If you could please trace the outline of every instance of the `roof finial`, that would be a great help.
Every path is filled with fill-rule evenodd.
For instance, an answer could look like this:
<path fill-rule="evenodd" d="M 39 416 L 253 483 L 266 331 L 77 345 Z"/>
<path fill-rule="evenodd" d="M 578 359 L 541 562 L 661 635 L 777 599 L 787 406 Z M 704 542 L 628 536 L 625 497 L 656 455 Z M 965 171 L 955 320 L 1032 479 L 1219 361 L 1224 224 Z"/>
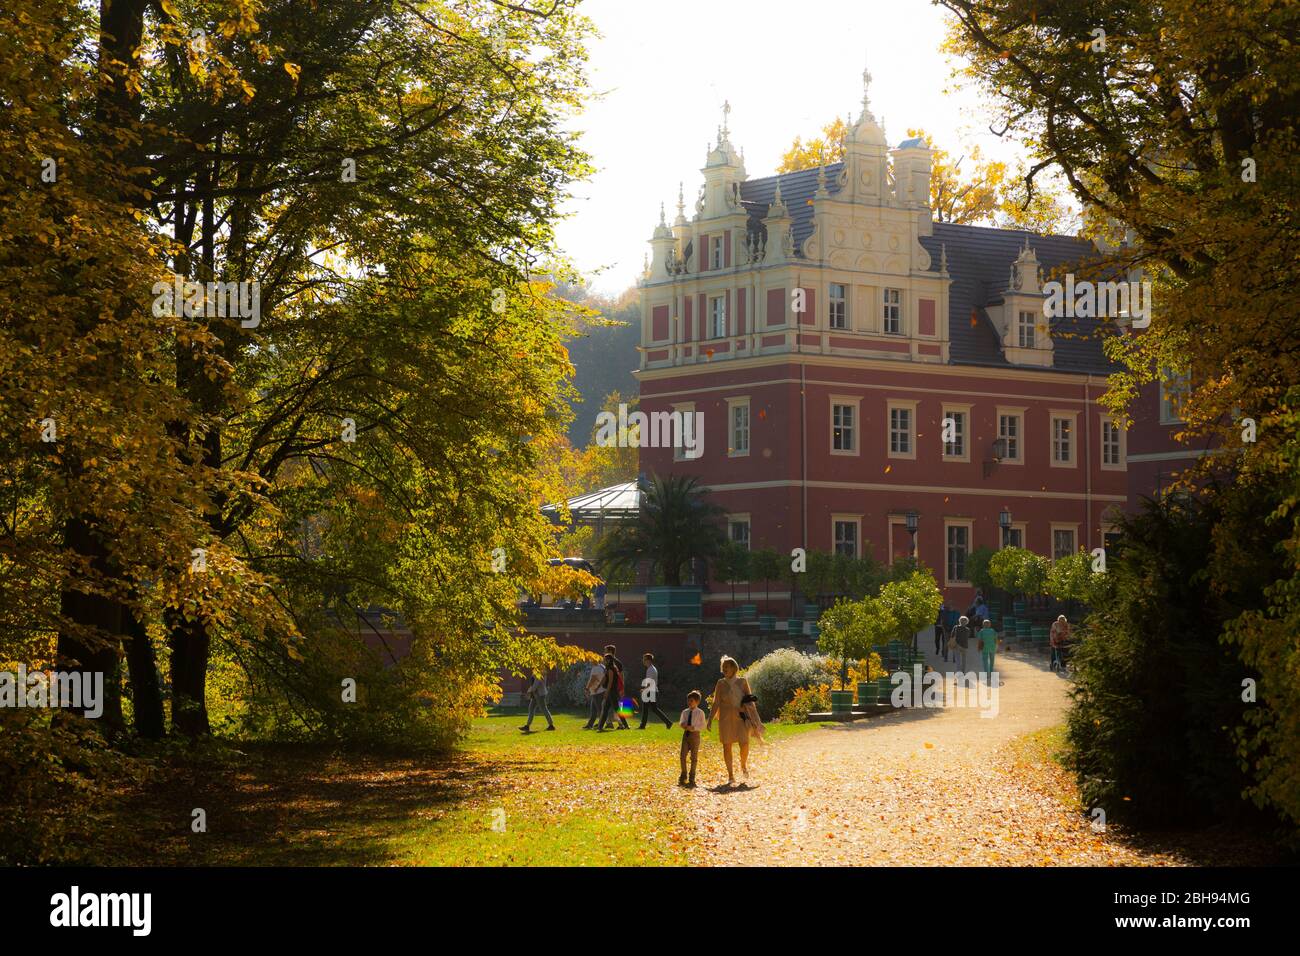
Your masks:
<path fill-rule="evenodd" d="M 659 225 L 666 225 L 665 210 L 664 204 L 661 200 L 660 212 L 660 216 Z"/>
<path fill-rule="evenodd" d="M 869 88 L 872 78 L 870 71 L 865 66 L 862 75 L 863 84 L 862 107 L 862 118 L 873 118 L 870 110 L 869 101 Z"/>
<path fill-rule="evenodd" d="M 684 187 L 682 181 L 679 181 L 679 195 L 678 197 L 677 208 L 679 215 L 684 215 Z"/>
<path fill-rule="evenodd" d="M 821 198 L 827 196 L 825 161 L 824 153 L 819 151 L 819 159 L 817 183 L 816 197 Z"/>
<path fill-rule="evenodd" d="M 729 133 L 728 123 L 731 110 L 728 100 L 724 100 L 722 111 L 723 113 L 723 120 L 721 128 L 722 136 L 725 138 Z"/>
<path fill-rule="evenodd" d="M 782 205 L 781 189 L 780 178 L 778 174 L 776 185 L 774 200 L 774 205 Z"/>
<path fill-rule="evenodd" d="M 947 274 L 948 270 L 948 266 L 946 254 L 946 243 L 941 243 L 941 254 L 939 268 L 939 272 L 942 274 Z"/>

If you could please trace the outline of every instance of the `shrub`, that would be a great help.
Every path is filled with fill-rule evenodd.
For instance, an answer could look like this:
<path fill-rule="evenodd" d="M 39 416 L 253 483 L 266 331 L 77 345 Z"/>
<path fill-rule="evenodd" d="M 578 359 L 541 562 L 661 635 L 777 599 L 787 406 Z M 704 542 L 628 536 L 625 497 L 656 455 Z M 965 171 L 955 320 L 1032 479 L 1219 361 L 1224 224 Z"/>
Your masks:
<path fill-rule="evenodd" d="M 783 648 L 772 652 L 754 663 L 744 672 L 753 692 L 757 696 L 760 715 L 765 719 L 770 719 L 778 713 L 782 706 L 793 698 L 797 689 L 829 679 L 825 672 L 823 656 L 805 654 L 791 648 Z"/>
<path fill-rule="evenodd" d="M 780 707 L 779 717 L 782 721 L 792 723 L 805 723 L 812 712 L 828 712 L 831 706 L 829 684 L 815 684 L 810 686 L 797 688 L 792 698 Z"/>
<path fill-rule="evenodd" d="M 1250 781 L 1236 755 L 1233 736 L 1250 707 L 1239 696 L 1243 677 L 1256 677 L 1220 639 L 1228 603 L 1206 587 L 1204 564 L 1219 516 L 1195 500 L 1150 502 L 1141 514 L 1122 520 L 1122 546 L 1105 574 L 1107 596 L 1087 619 L 1088 636 L 1071 657 L 1076 683 L 1068 720 L 1069 764 L 1078 779 L 1085 807 L 1102 807 L 1112 820 L 1155 826 L 1177 826 L 1243 817 L 1248 807 L 1240 797 Z"/>

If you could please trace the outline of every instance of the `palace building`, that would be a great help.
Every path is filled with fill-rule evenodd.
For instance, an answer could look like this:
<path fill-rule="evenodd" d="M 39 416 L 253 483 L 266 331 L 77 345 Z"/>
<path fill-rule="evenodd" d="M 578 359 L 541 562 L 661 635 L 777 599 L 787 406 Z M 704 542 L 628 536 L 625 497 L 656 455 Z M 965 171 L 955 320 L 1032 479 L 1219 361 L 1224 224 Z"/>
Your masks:
<path fill-rule="evenodd" d="M 1103 545 L 1115 513 L 1129 502 L 1127 433 L 1099 404 L 1111 366 L 1101 350 L 1107 322 L 1090 318 L 1044 319 L 1042 282 L 1100 256 L 1085 239 L 935 222 L 930 205 L 931 152 L 919 138 L 890 147 L 864 93 L 861 115 L 848 134 L 841 163 L 751 180 L 724 124 L 703 168 L 703 187 L 689 219 L 680 193 L 672 226 L 662 215 L 650 241 L 652 256 L 641 284 L 640 410 L 693 413 L 704 440 L 698 457 L 680 448 L 644 447 L 642 472 L 696 474 L 726 512 L 731 539 L 785 552 L 797 547 L 862 555 L 869 547 L 880 561 L 913 553 L 934 570 L 947 597 L 960 605 L 973 593 L 965 576 L 965 558 L 974 547 L 1018 544 L 1050 557 Z"/>

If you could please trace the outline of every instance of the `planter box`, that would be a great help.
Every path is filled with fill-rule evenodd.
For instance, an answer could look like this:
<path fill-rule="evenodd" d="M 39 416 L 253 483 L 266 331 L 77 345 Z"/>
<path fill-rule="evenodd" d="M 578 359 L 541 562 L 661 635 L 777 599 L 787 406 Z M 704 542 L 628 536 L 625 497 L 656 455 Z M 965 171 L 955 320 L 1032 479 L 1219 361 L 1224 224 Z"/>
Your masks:
<path fill-rule="evenodd" d="M 846 714 L 851 712 L 853 708 L 853 699 L 854 695 L 853 691 L 847 690 L 831 690 L 831 713 L 840 714 Z"/>
<path fill-rule="evenodd" d="M 647 587 L 646 592 L 646 619 L 648 623 L 699 623 L 702 619 L 702 589 L 698 587 Z"/>

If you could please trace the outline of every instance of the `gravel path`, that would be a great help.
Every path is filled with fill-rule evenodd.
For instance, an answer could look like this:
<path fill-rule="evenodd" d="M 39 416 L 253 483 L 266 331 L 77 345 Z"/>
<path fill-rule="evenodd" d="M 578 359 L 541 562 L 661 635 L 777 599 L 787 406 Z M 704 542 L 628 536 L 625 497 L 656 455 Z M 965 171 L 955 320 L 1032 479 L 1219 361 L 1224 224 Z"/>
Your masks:
<path fill-rule="evenodd" d="M 731 791 L 711 789 L 723 780 L 720 758 L 707 761 L 711 772 L 698 790 L 687 793 L 688 810 L 713 860 L 752 865 L 1180 865 L 1178 859 L 1125 846 L 1114 832 L 1095 832 L 1089 818 L 1067 803 L 1064 773 L 1057 765 L 1023 758 L 1013 739 L 1062 722 L 1067 707 L 1069 682 L 1048 671 L 1041 655 L 1000 653 L 996 665 L 1001 677 L 997 716 L 984 718 L 975 706 L 903 710 L 880 717 L 834 725 L 751 750 L 751 788 Z M 715 737 L 708 735 L 703 747 L 720 750 Z M 942 671 L 951 668 L 930 654 L 930 663 Z"/>

